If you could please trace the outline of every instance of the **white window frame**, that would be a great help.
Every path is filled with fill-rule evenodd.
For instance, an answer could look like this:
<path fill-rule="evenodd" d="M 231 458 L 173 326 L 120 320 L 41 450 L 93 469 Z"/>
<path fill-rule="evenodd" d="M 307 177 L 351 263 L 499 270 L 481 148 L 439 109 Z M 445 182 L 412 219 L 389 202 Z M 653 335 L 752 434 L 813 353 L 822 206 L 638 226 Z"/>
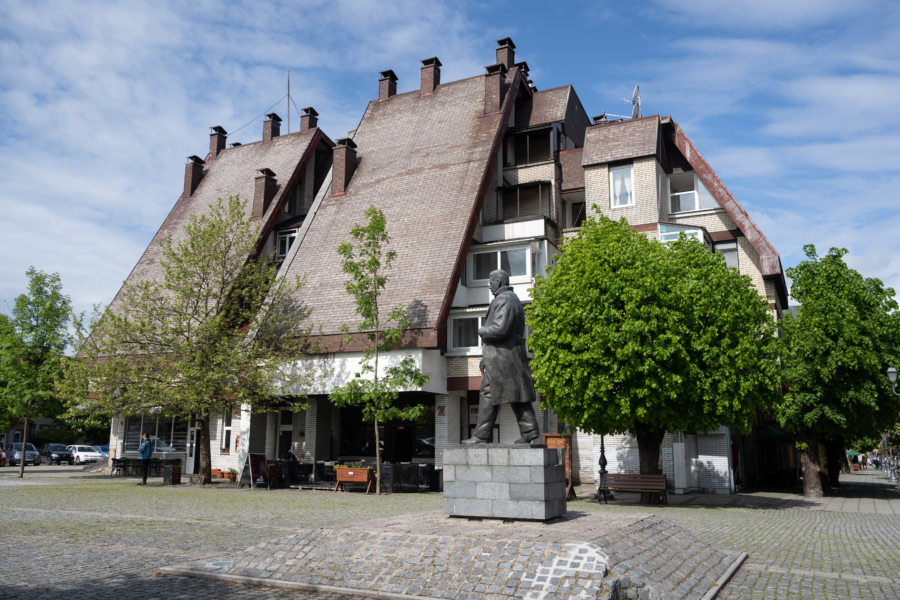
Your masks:
<path fill-rule="evenodd" d="M 731 268 L 734 268 L 740 270 L 740 261 L 737 241 L 723 242 L 719 242 L 714 245 L 714 251 L 722 254 L 726 256 L 724 251 L 733 252 L 734 261 L 735 265 L 727 265 Z M 727 257 L 726 259 L 726 265 L 727 263 Z"/>
<path fill-rule="evenodd" d="M 455 346 L 453 321 L 460 319 L 477 319 L 477 326 L 476 330 L 482 326 L 487 311 L 481 310 L 482 311 L 463 312 L 451 315 L 448 320 L 447 345 L 447 349 L 448 353 L 457 354 L 480 354 L 482 345 L 480 336 L 476 336 L 476 346 Z"/>
<path fill-rule="evenodd" d="M 681 233 L 684 233 L 686 237 L 692 237 L 702 242 L 706 243 L 704 234 L 701 228 L 687 225 L 680 225 L 664 223 L 658 224 L 658 238 L 660 242 L 667 243 L 678 240 Z M 671 228 L 673 231 L 663 231 L 664 228 Z"/>
<path fill-rule="evenodd" d="M 277 231 L 275 239 L 275 261 L 283 261 L 289 252 L 294 242 L 299 231 L 299 228 L 294 228 L 292 229 L 288 229 Z M 283 253 L 280 252 L 281 242 L 286 239 L 290 239 Z"/>
<path fill-rule="evenodd" d="M 234 416 L 232 412 L 228 411 L 223 414 L 222 423 L 222 432 L 220 448 L 222 454 L 229 454 L 231 450 L 231 445 Z"/>
<path fill-rule="evenodd" d="M 720 207 L 715 199 L 705 187 L 696 172 L 692 171 L 673 174 L 667 177 L 667 193 L 669 214 L 678 215 L 693 212 L 712 210 Z M 693 184 L 693 189 L 688 191 L 672 193 L 671 181 L 673 176 L 682 176 L 688 174 L 692 176 Z M 687 198 L 693 198 L 692 208 L 683 208 L 677 211 L 673 209 L 673 198 L 677 196 L 682 206 L 686 203 Z M 704 193 L 710 196 L 716 202 L 716 206 L 701 206 L 701 186 L 704 186 Z"/>
<path fill-rule="evenodd" d="M 468 273 L 467 282 L 467 286 L 485 286 L 489 285 L 489 278 L 477 278 L 475 272 L 475 256 L 478 255 L 492 253 L 496 255 L 496 269 L 499 269 L 501 264 L 500 252 L 506 251 L 525 250 L 526 254 L 526 273 L 523 275 L 514 275 L 510 274 L 510 284 L 530 282 L 534 274 L 534 269 L 536 261 L 536 255 L 535 250 L 530 243 L 526 245 L 485 246 L 483 250 L 474 251 L 470 252 L 467 262 L 467 269 Z"/>
<path fill-rule="evenodd" d="M 609 187 L 610 207 L 614 209 L 635 206 L 634 166 L 632 162 L 627 164 L 617 165 L 609 167 Z M 616 203 L 616 194 L 614 188 L 614 171 L 623 171 L 628 169 L 628 178 L 630 181 L 630 202 L 619 204 Z"/>

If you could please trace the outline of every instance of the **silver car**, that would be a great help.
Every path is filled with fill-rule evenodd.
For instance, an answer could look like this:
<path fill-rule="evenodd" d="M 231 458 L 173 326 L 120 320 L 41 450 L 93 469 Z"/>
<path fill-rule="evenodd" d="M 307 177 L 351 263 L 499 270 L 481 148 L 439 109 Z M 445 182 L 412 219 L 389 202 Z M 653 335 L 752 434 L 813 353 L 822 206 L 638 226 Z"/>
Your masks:
<path fill-rule="evenodd" d="M 24 451 L 24 464 L 31 463 L 36 466 L 41 464 L 41 457 L 34 445 L 30 443 L 26 443 Z M 14 466 L 23 460 L 23 444 L 18 442 L 12 444 L 10 451 L 8 453 L 8 461 L 11 466 Z"/>

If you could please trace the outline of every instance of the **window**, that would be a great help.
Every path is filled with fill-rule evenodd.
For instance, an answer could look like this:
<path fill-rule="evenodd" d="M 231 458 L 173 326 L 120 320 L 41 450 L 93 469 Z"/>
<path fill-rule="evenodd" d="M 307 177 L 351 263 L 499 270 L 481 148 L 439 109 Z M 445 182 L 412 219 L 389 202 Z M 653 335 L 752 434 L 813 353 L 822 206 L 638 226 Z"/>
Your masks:
<path fill-rule="evenodd" d="M 684 233 L 686 237 L 704 241 L 703 233 L 701 229 L 694 227 L 688 227 L 662 223 L 659 226 L 659 241 L 666 243 L 679 239 L 679 234 Z"/>
<path fill-rule="evenodd" d="M 543 208 L 549 206 L 550 188 L 549 182 L 536 182 L 538 183 L 518 186 L 503 187 L 498 193 L 499 198 L 498 217 L 501 220 L 532 216 L 539 216 L 547 212 Z"/>
<path fill-rule="evenodd" d="M 537 162 L 548 161 L 552 159 L 552 152 L 551 141 L 552 129 L 546 128 L 538 130 L 520 133 L 508 137 L 505 150 L 505 166 L 511 166 L 522 165 Z"/>
<path fill-rule="evenodd" d="M 695 172 L 675 173 L 669 177 L 669 207 L 670 213 L 677 213 L 718 208 L 719 204 L 708 190 L 697 177 Z"/>
<path fill-rule="evenodd" d="M 472 254 L 472 280 L 488 280 L 491 272 L 498 269 L 506 271 L 512 277 L 526 277 L 530 275 L 528 268 L 529 263 L 528 256 L 529 248 L 511 248 Z"/>
<path fill-rule="evenodd" d="M 727 266 L 737 269 L 739 268 L 738 259 L 737 242 L 723 242 L 715 245 L 715 251 L 723 255 Z"/>
<path fill-rule="evenodd" d="M 611 207 L 614 208 L 634 205 L 633 182 L 633 164 L 625 164 L 627 165 L 612 166 L 609 168 L 610 184 L 610 193 Z"/>
<path fill-rule="evenodd" d="M 137 451 L 140 445 L 142 433 L 147 433 L 157 439 L 157 444 L 164 444 L 174 449 L 170 451 L 182 452 L 186 451 L 188 421 L 177 417 L 131 416 L 126 418 L 125 431 L 125 451 Z"/>
<path fill-rule="evenodd" d="M 571 228 L 576 227 L 580 227 L 586 218 L 585 209 L 585 202 L 571 202 L 569 205 L 569 212 L 566 226 Z"/>
<path fill-rule="evenodd" d="M 459 316 L 450 319 L 450 340 L 448 344 L 450 348 L 475 348 L 481 346 L 481 340 L 477 333 L 478 328 L 482 325 L 483 316 Z"/>
<path fill-rule="evenodd" d="M 289 230 L 278 231 L 276 238 L 276 242 L 275 257 L 276 261 L 283 261 L 295 239 L 298 231 L 297 229 L 287 229 Z"/>
<path fill-rule="evenodd" d="M 223 415 L 223 424 L 221 450 L 222 453 L 226 454 L 230 452 L 232 427 L 232 420 L 233 416 L 230 410 Z"/>

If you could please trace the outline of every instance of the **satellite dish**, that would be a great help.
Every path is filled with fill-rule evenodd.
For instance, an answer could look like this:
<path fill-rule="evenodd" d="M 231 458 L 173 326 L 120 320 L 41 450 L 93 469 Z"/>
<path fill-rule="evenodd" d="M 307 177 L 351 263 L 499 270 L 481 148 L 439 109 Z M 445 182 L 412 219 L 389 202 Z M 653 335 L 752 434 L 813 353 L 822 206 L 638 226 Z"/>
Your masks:
<path fill-rule="evenodd" d="M 639 94 L 639 85 L 635 85 L 631 99 L 623 99 L 623 103 L 624 102 L 632 104 L 632 112 L 631 119 L 638 118 L 642 117 L 641 108 L 641 98 Z"/>

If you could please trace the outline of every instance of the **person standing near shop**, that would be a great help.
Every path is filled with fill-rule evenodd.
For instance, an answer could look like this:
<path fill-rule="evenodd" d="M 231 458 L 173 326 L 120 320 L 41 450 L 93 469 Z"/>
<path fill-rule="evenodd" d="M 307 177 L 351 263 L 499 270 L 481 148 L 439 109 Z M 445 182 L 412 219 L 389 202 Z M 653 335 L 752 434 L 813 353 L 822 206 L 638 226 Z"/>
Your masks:
<path fill-rule="evenodd" d="M 139 449 L 139 457 L 141 462 L 143 477 L 143 481 L 137 485 L 146 485 L 146 483 L 149 471 L 150 461 L 153 451 L 153 443 L 150 439 L 148 433 L 144 433 L 142 437 L 143 438 Z"/>

